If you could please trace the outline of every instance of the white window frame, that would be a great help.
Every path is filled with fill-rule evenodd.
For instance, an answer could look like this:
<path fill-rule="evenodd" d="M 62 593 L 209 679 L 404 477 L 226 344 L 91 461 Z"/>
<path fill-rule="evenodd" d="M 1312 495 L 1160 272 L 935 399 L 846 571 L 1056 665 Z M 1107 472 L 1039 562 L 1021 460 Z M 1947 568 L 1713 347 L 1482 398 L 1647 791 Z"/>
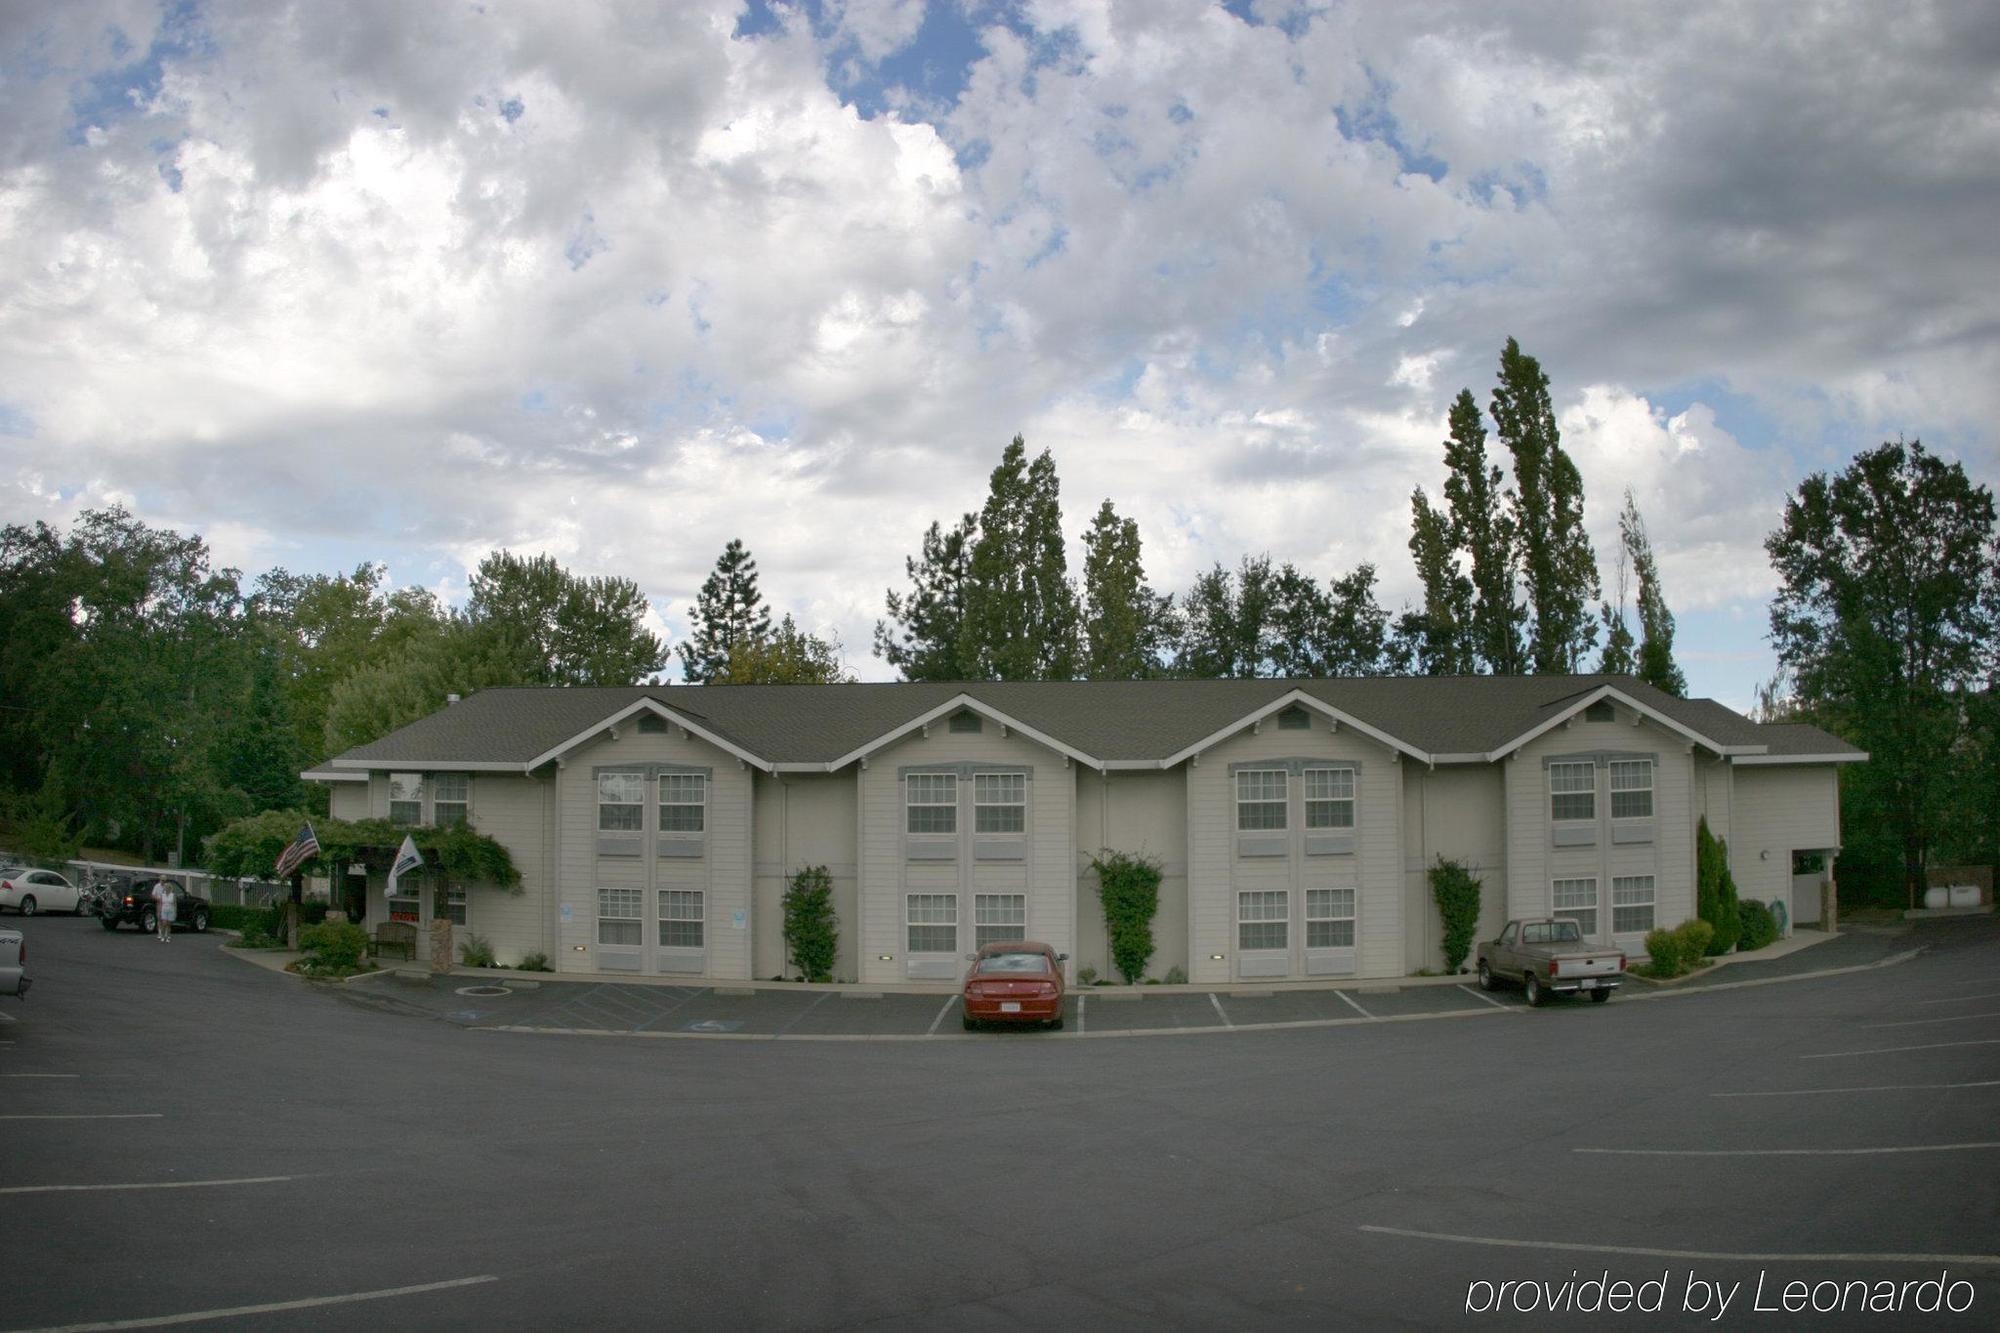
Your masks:
<path fill-rule="evenodd" d="M 958 950 L 959 894 L 949 893 L 905 893 L 906 948 L 909 955 L 957 954 Z M 920 929 L 936 931 L 947 928 L 951 931 L 951 943 L 945 948 L 919 947 L 916 932 Z"/>
<path fill-rule="evenodd" d="M 466 889 L 463 885 L 447 883 L 445 887 L 445 913 L 455 927 L 463 927 L 469 925 L 468 900 Z"/>
<path fill-rule="evenodd" d="M 1597 938 L 1601 909 L 1599 882 L 1596 877 L 1566 877 L 1553 880 L 1551 884 L 1551 916 L 1575 921 L 1584 938 Z M 1587 906 L 1581 902 L 1564 903 L 1563 898 L 1566 892 L 1573 898 L 1588 894 Z"/>
<path fill-rule="evenodd" d="M 1007 943 L 1026 940 L 1026 895 L 1022 893 L 977 893 L 975 897 L 975 950 L 991 943 Z"/>
<path fill-rule="evenodd" d="M 1557 823 L 1574 823 L 1593 822 L 1596 818 L 1595 798 L 1596 792 L 1596 763 L 1591 760 L 1555 761 L 1549 765 L 1548 775 L 1550 820 Z M 1562 813 L 1563 807 L 1560 803 L 1566 799 L 1576 801 L 1579 797 L 1584 804 L 1584 813 Z M 1583 786 L 1571 785 L 1578 776 L 1586 776 Z"/>
<path fill-rule="evenodd" d="M 391 892 L 385 885 L 385 902 L 390 920 L 420 923 L 422 913 L 422 874 L 409 873 L 399 877 Z"/>
<path fill-rule="evenodd" d="M 1258 890 L 1238 890 L 1237 895 L 1237 944 L 1239 953 L 1264 952 L 1284 952 L 1289 951 L 1290 895 L 1287 889 L 1262 889 Z M 1277 943 L 1247 943 L 1246 927 L 1265 927 L 1276 926 Z"/>
<path fill-rule="evenodd" d="M 392 824 L 400 826 L 421 826 L 424 822 L 425 796 L 425 774 L 406 772 L 401 773 L 391 772 L 388 779 L 388 819 Z M 414 807 L 414 813 L 399 814 L 399 807 Z"/>
<path fill-rule="evenodd" d="M 942 772 L 921 772 L 906 775 L 904 782 L 905 808 L 905 834 L 917 837 L 956 837 L 958 832 L 957 817 L 959 794 L 957 774 Z M 948 826 L 941 828 L 917 828 L 919 810 L 930 812 L 924 822 L 936 819 Z"/>
<path fill-rule="evenodd" d="M 596 938 L 600 946 L 639 948 L 644 945 L 644 923 L 645 889 L 636 887 L 600 886 L 597 891 L 598 903 Z M 615 934 L 624 935 L 628 925 L 630 938 L 607 938 L 607 927 L 615 927 Z"/>
<path fill-rule="evenodd" d="M 1306 768 L 1303 773 L 1305 826 L 1308 831 L 1349 830 L 1355 828 L 1357 811 L 1356 798 L 1358 783 L 1356 770 L 1351 767 L 1327 765 Z M 1323 784 L 1319 794 L 1315 794 L 1316 784 Z"/>
<path fill-rule="evenodd" d="M 1656 877 L 1652 875 L 1616 876 L 1612 881 L 1612 934 L 1617 935 L 1643 934 L 1655 928 L 1656 914 Z M 1634 918 L 1625 914 L 1637 913 L 1643 910 L 1643 921 L 1627 925 Z"/>
<path fill-rule="evenodd" d="M 607 772 L 597 775 L 596 784 L 598 832 L 627 833 L 643 833 L 646 795 L 644 774 L 632 772 Z M 607 823 L 607 815 L 612 811 L 631 811 L 632 823 Z M 607 784 L 617 784 L 619 788 L 614 794 L 622 797 L 629 794 L 631 799 L 607 800 Z M 632 784 L 631 788 L 626 788 L 625 784 Z M 620 820 L 628 817 L 621 814 Z"/>
<path fill-rule="evenodd" d="M 1613 819 L 1651 818 L 1654 813 L 1654 765 L 1651 759 L 1636 760 L 1613 760 L 1608 763 L 1611 815 Z"/>
<path fill-rule="evenodd" d="M 1289 787 L 1287 771 L 1283 768 L 1255 768 L 1238 770 L 1235 774 L 1236 828 L 1238 832 L 1284 832 L 1288 826 Z M 1251 810 L 1263 812 L 1253 818 L 1269 819 L 1269 812 L 1275 810 L 1277 823 L 1245 823 Z M 1271 795 L 1271 781 L 1276 778 L 1276 797 Z"/>
<path fill-rule="evenodd" d="M 431 824 L 436 827 L 463 827 L 469 825 L 469 801 L 470 775 L 459 773 L 431 774 L 430 781 Z M 455 818 L 448 818 L 447 811 L 455 812 Z"/>
<path fill-rule="evenodd" d="M 1351 949 L 1355 947 L 1358 913 L 1358 891 L 1351 887 L 1330 887 L 1322 886 L 1305 890 L 1306 915 L 1305 920 L 1307 949 Z M 1340 927 L 1345 926 L 1345 941 L 1335 939 L 1318 943 L 1314 941 L 1314 926 L 1331 927 L 1330 933 L 1336 936 L 1342 933 Z"/>
<path fill-rule="evenodd" d="M 658 832 L 664 837 L 695 837 L 706 833 L 706 804 L 710 785 L 706 774 L 666 772 L 659 775 L 656 795 L 657 803 Z M 691 811 L 692 828 L 679 823 L 689 817 Z M 669 811 L 676 812 L 674 825 L 669 824 Z M 696 799 L 688 799 L 691 790 Z M 676 799 L 668 799 L 671 793 Z"/>
<path fill-rule="evenodd" d="M 1027 776 L 1025 772 L 976 773 L 973 779 L 975 816 L 974 831 L 980 834 L 1017 834 L 1026 832 Z M 997 790 L 999 796 L 1006 799 L 994 799 Z"/>
<path fill-rule="evenodd" d="M 705 891 L 698 889 L 662 888 L 657 891 L 658 920 L 657 934 L 660 947 L 697 950 L 705 948 Z M 678 937 L 669 938 L 671 932 Z"/>

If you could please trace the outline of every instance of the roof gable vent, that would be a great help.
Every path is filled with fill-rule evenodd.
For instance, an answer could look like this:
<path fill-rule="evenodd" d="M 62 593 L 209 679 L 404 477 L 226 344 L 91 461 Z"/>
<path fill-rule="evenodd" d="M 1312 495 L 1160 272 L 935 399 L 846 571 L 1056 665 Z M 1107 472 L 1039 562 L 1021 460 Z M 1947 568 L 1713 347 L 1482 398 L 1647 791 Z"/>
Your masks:
<path fill-rule="evenodd" d="M 980 717 L 969 710 L 962 710 L 949 718 L 948 730 L 952 733 L 979 733 L 983 730 Z"/>
<path fill-rule="evenodd" d="M 1614 722 L 1616 719 L 1615 708 L 1609 700 L 1599 700 L 1587 706 L 1584 715 L 1586 722 Z"/>

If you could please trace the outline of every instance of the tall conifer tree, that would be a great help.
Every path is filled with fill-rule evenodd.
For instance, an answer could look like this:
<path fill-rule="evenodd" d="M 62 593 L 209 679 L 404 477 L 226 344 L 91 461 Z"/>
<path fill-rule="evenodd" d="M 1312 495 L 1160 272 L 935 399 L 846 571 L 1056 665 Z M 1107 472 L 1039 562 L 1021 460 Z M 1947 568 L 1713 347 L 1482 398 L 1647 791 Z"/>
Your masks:
<path fill-rule="evenodd" d="M 1156 594 L 1145 582 L 1137 521 L 1118 516 L 1110 499 L 1105 499 L 1085 535 L 1084 624 L 1084 676 L 1089 679 L 1135 679 L 1159 674 L 1171 622 L 1172 596 Z"/>
<path fill-rule="evenodd" d="M 989 494 L 979 517 L 978 536 L 971 547 L 959 657 L 972 678 L 1007 680 L 1058 680 L 1074 678 L 1078 662 L 1078 615 L 1074 588 L 1068 578 L 1059 504 L 1059 483 L 1052 458 L 1046 450 L 1029 463 L 1023 437 L 1015 436 L 991 475 Z"/>
<path fill-rule="evenodd" d="M 934 520 L 923 537 L 920 557 L 906 557 L 905 566 L 912 587 L 900 594 L 891 589 L 886 595 L 887 618 L 875 623 L 874 653 L 896 667 L 908 681 L 946 681 L 967 679 L 970 674 L 960 656 L 966 616 L 966 590 L 971 552 L 978 517 L 966 513 L 949 531 Z"/>
<path fill-rule="evenodd" d="M 1520 563 L 1516 526 L 1503 501 L 1501 470 L 1487 459 L 1487 434 L 1477 401 L 1467 388 L 1456 397 L 1448 415 L 1449 437 L 1444 445 L 1448 473 L 1444 487 L 1450 546 L 1466 552 L 1471 580 L 1469 626 L 1471 657 L 1490 674 L 1519 675 L 1528 668 L 1521 637 L 1526 612 L 1517 599 L 1516 581 Z M 1468 662 L 1465 671 L 1478 669 Z"/>
<path fill-rule="evenodd" d="M 695 621 L 691 637 L 678 647 L 688 683 L 702 683 L 726 677 L 731 653 L 739 642 L 752 642 L 766 638 L 771 634 L 770 611 L 759 590 L 756 563 L 740 539 L 731 539 L 698 594 Z"/>
<path fill-rule="evenodd" d="M 1600 591 L 1594 552 L 1583 526 L 1583 486 L 1574 462 L 1562 448 L 1546 376 L 1535 358 L 1524 354 L 1511 336 L 1504 347 L 1491 406 L 1497 434 L 1512 456 L 1514 486 L 1509 492 L 1512 521 L 1518 538 L 1532 621 L 1528 655 L 1535 672 L 1572 672 L 1597 637 L 1591 608 Z"/>

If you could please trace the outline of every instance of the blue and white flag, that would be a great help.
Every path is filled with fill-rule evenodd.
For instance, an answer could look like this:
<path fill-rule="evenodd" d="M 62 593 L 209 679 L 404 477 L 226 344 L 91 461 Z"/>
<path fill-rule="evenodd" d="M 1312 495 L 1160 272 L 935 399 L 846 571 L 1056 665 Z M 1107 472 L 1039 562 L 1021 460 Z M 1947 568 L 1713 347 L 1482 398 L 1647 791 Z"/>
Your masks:
<path fill-rule="evenodd" d="M 412 835 L 406 835 L 388 874 L 388 896 L 394 896 L 398 880 L 401 875 L 422 865 L 423 859 L 415 844 Z"/>

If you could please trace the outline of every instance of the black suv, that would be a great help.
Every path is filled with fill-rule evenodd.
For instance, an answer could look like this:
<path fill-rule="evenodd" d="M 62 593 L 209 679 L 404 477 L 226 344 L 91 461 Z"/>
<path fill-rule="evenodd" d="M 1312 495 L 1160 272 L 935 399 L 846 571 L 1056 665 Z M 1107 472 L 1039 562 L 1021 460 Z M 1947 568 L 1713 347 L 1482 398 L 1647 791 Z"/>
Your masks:
<path fill-rule="evenodd" d="M 150 933 L 157 929 L 157 909 L 151 894 L 156 880 L 135 881 L 130 887 L 105 889 L 98 894 L 95 909 L 105 930 L 115 930 L 122 924 L 133 923 Z M 184 886 L 170 883 L 175 895 L 175 927 L 191 929 L 198 933 L 207 931 L 210 921 L 209 901 Z"/>

